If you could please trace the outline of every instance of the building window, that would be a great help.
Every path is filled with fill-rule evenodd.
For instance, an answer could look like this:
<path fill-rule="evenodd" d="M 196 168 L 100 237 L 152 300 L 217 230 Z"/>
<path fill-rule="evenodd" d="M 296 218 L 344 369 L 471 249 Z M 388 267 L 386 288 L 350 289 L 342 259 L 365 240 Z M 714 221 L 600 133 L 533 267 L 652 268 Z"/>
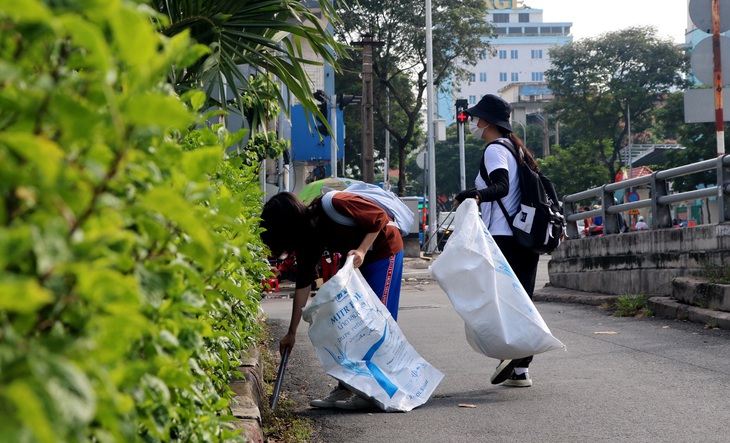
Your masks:
<path fill-rule="evenodd" d="M 507 59 L 507 51 L 505 50 L 499 50 L 499 59 Z"/>
<path fill-rule="evenodd" d="M 513 35 L 521 35 L 523 32 L 523 28 L 521 27 L 512 27 L 508 28 L 508 34 Z"/>
<path fill-rule="evenodd" d="M 510 58 L 513 59 L 518 59 L 518 50 L 511 50 L 510 53 Z"/>
<path fill-rule="evenodd" d="M 512 82 L 516 82 L 519 81 L 519 74 L 517 72 L 513 72 L 512 74 L 511 72 L 511 80 Z"/>
<path fill-rule="evenodd" d="M 469 82 L 473 83 L 474 82 L 476 81 L 476 75 L 473 73 L 469 75 Z"/>
<path fill-rule="evenodd" d="M 541 81 L 543 81 L 543 73 L 541 72 L 533 72 L 531 76 L 532 77 L 532 81 L 536 82 Z"/>
<path fill-rule="evenodd" d="M 474 104 L 476 104 L 476 96 L 472 95 L 470 95 L 469 98 L 469 103 L 473 105 Z"/>
<path fill-rule="evenodd" d="M 499 77 L 499 81 L 502 82 L 506 82 L 507 80 L 507 73 L 505 72 L 500 72 Z"/>
<path fill-rule="evenodd" d="M 496 14 L 492 14 L 494 23 L 509 23 L 509 14 L 503 13 L 494 13 Z"/>
<path fill-rule="evenodd" d="M 543 51 L 541 50 L 531 50 L 531 58 L 534 59 L 542 59 L 543 57 Z"/>
<path fill-rule="evenodd" d="M 480 59 L 484 60 L 485 59 L 487 58 L 487 52 L 486 50 L 482 50 L 480 53 Z"/>
<path fill-rule="evenodd" d="M 481 74 L 480 72 L 479 78 L 480 82 L 486 82 L 487 80 L 487 73 L 483 72 Z"/>
<path fill-rule="evenodd" d="M 529 23 L 529 15 L 531 14 L 525 13 L 520 13 L 518 16 L 518 21 L 521 23 Z"/>
<path fill-rule="evenodd" d="M 534 26 L 530 26 L 532 27 L 525 27 L 524 29 L 525 35 L 538 35 L 538 27 Z"/>

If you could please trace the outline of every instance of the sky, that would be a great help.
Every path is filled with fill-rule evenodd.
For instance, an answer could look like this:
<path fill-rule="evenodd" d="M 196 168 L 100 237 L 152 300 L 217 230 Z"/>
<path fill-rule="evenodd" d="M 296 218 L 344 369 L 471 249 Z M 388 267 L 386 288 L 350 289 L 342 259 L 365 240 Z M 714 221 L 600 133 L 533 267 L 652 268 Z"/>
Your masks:
<path fill-rule="evenodd" d="M 524 0 L 524 5 L 543 10 L 543 22 L 573 22 L 572 32 L 575 41 L 584 38 L 595 37 L 606 32 L 610 32 L 638 25 L 651 25 L 657 27 L 659 37 L 668 37 L 677 43 L 684 43 L 688 14 L 688 0 L 606 0 L 602 1 L 592 0 Z"/>

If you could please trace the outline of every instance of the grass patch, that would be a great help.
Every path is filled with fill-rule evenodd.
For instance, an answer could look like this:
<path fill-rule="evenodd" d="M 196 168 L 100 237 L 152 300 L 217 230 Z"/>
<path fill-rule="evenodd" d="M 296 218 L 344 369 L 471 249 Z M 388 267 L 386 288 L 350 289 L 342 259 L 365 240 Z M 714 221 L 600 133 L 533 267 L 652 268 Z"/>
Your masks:
<path fill-rule="evenodd" d="M 720 266 L 713 264 L 708 261 L 700 263 L 701 269 L 693 274 L 700 277 L 707 278 L 710 283 L 715 284 L 730 284 L 730 266 Z"/>
<path fill-rule="evenodd" d="M 314 427 L 310 420 L 299 415 L 296 411 L 296 402 L 288 396 L 284 389 L 280 392 L 276 409 L 272 410 L 270 405 L 280 360 L 277 353 L 273 348 L 278 349 L 278 339 L 275 344 L 268 329 L 265 325 L 265 338 L 260 341 L 261 359 L 264 371 L 264 395 L 260 409 L 263 427 L 264 441 L 268 443 L 284 442 L 289 443 L 309 443 L 313 441 Z"/>
<path fill-rule="evenodd" d="M 614 306 L 615 310 L 612 315 L 619 317 L 650 317 L 653 315 L 653 311 L 649 308 L 647 303 L 648 299 L 645 295 L 642 294 L 638 295 L 626 295 L 617 298 Z"/>

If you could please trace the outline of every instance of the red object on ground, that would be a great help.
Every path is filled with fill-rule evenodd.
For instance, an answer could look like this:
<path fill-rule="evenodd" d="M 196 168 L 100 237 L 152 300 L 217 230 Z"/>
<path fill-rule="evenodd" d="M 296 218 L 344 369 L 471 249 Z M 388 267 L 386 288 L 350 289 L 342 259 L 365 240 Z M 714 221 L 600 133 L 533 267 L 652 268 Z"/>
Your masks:
<path fill-rule="evenodd" d="M 339 264 L 341 256 L 341 254 L 337 253 L 331 255 L 326 251 L 323 255 L 320 260 L 321 276 L 324 282 L 328 281 L 331 277 L 335 275 L 339 268 Z"/>
<path fill-rule="evenodd" d="M 270 278 L 270 279 L 262 281 L 262 284 L 266 292 L 278 291 L 280 290 L 279 286 L 279 282 L 277 278 Z"/>

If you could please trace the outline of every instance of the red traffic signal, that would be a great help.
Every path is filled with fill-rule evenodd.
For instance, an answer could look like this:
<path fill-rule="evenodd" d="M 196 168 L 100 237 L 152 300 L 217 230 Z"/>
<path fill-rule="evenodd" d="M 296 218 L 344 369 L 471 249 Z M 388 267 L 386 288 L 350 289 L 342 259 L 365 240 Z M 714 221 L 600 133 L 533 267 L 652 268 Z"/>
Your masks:
<path fill-rule="evenodd" d="M 469 115 L 463 110 L 457 112 L 456 119 L 459 124 L 465 124 L 467 123 L 469 119 Z"/>

